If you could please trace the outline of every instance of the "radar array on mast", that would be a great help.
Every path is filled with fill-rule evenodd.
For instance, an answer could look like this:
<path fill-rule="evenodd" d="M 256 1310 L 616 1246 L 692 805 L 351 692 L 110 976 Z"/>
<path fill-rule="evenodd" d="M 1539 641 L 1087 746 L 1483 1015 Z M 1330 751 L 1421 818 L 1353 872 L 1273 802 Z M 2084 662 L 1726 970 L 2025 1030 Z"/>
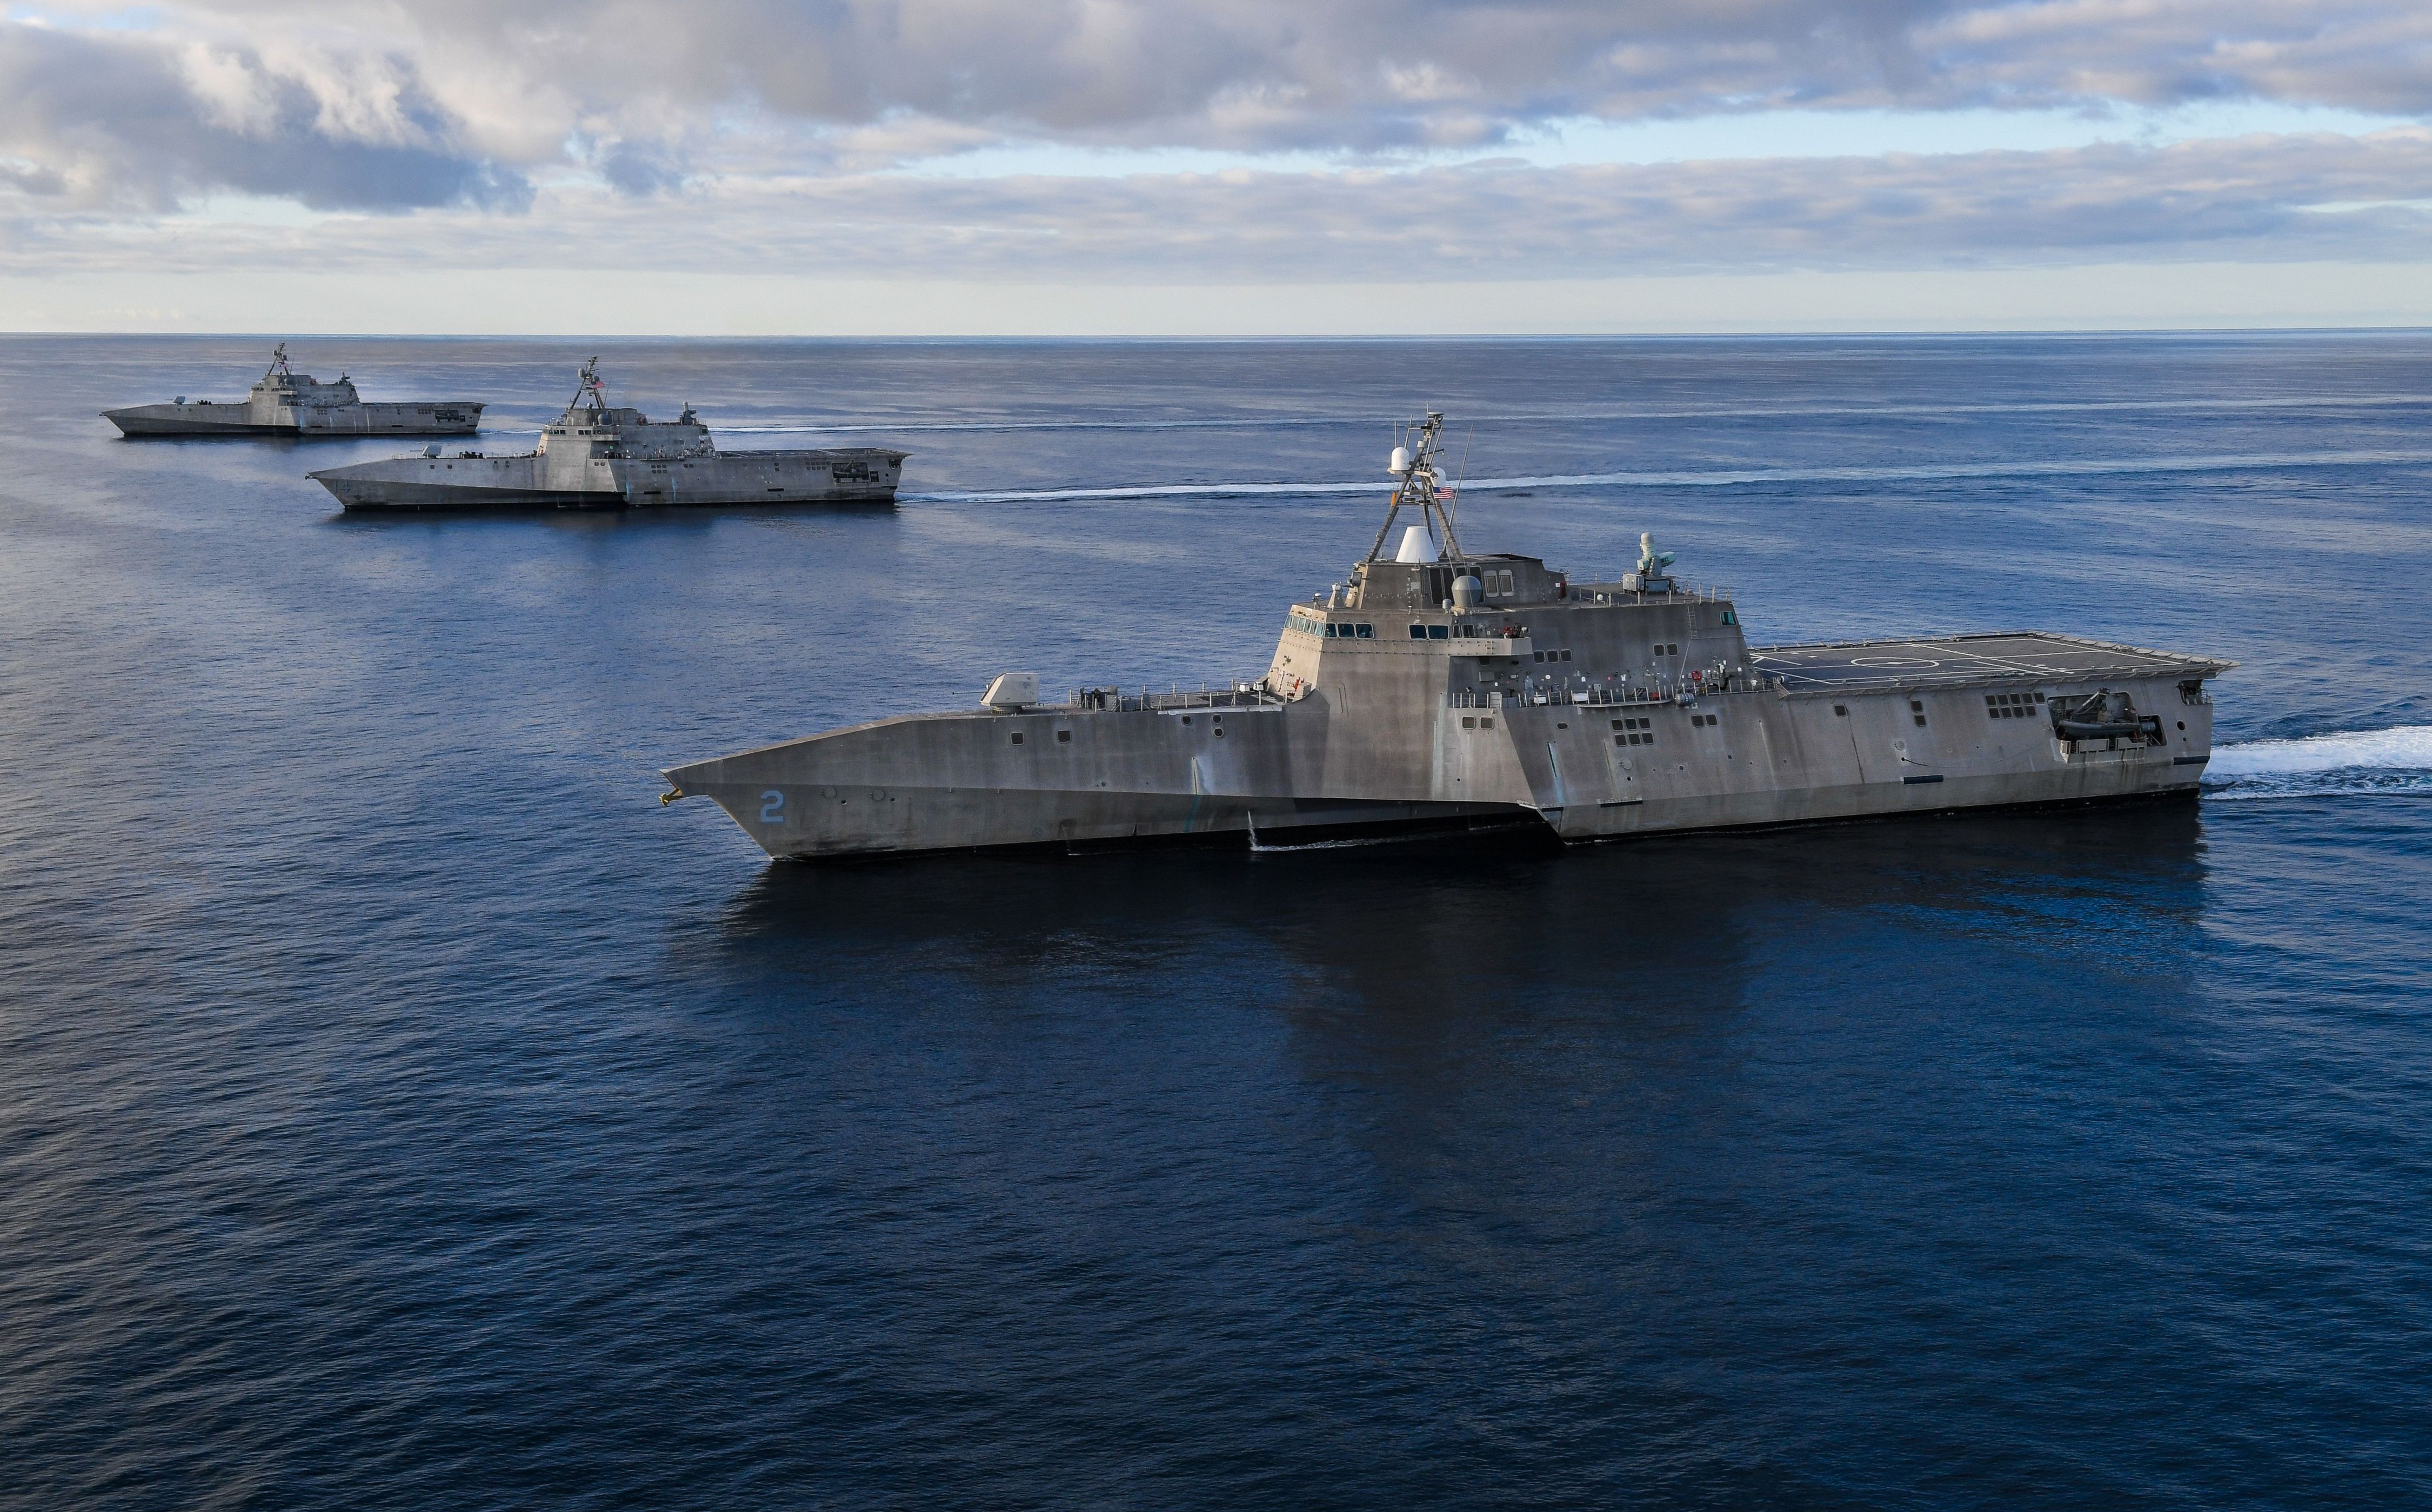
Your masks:
<path fill-rule="evenodd" d="M 1441 412 L 1427 412 L 1422 423 L 1399 428 L 1388 470 L 1398 479 L 1385 520 L 1362 563 L 1375 562 L 1383 551 L 1400 512 L 1406 507 L 1419 509 L 1427 532 L 1440 543 L 1438 560 L 1462 555 L 1454 528 L 1455 495 L 1444 490 L 1440 462 L 1444 417 Z"/>

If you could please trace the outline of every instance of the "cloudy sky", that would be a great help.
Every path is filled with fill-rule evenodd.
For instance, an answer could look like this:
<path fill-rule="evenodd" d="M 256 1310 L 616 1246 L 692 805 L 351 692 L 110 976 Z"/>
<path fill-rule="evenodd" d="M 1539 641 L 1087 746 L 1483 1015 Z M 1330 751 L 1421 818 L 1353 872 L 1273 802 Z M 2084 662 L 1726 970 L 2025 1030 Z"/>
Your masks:
<path fill-rule="evenodd" d="M 0 4 L 0 328 L 709 333 L 1343 333 L 2432 324 L 2432 0 L 613 0 L 541 7 L 457 0 Z"/>

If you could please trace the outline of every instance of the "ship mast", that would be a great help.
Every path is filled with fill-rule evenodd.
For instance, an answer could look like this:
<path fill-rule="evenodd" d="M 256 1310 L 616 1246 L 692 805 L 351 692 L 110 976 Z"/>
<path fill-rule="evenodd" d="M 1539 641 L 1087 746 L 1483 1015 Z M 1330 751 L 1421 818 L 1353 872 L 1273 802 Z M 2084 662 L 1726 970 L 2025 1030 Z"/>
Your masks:
<path fill-rule="evenodd" d="M 292 377 L 289 355 L 283 342 L 275 348 L 272 363 L 264 376 L 265 382 L 271 378 Z"/>
<path fill-rule="evenodd" d="M 1417 508 L 1431 535 L 1441 542 L 1440 559 L 1458 559 L 1462 553 L 1455 534 L 1453 517 L 1454 495 L 1444 491 L 1437 458 L 1441 450 L 1444 415 L 1430 410 L 1420 424 L 1399 432 L 1389 470 L 1398 478 L 1385 520 L 1362 565 L 1376 561 L 1384 550 L 1401 509 Z"/>
<path fill-rule="evenodd" d="M 597 372 L 598 357 L 594 356 L 583 365 L 579 376 L 578 388 L 568 406 L 569 415 L 588 396 L 595 413 L 604 410 L 604 383 Z"/>

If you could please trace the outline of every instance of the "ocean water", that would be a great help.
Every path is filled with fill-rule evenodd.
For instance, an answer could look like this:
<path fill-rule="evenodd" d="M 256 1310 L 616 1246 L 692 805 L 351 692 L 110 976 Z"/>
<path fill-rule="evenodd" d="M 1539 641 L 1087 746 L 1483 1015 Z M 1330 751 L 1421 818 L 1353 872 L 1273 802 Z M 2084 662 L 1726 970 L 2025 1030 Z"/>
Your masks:
<path fill-rule="evenodd" d="M 239 395 L 267 340 L 0 340 L 0 1502 L 6 1507 L 1039 1506 L 2392 1507 L 2432 1495 L 2432 334 L 1443 344 L 600 343 L 613 393 L 656 413 L 694 401 L 730 446 L 892 442 L 913 452 L 900 509 L 507 519 L 345 519 L 301 473 L 398 443 L 121 443 L 95 411 L 175 394 Z M 2201 805 L 1871 824 L 1574 849 L 1498 845 L 774 866 L 707 804 L 658 805 L 654 767 L 885 714 L 972 703 L 993 671 L 1035 667 L 1050 683 L 1191 684 L 1263 667 L 1288 600 L 1340 579 L 1376 529 L 1390 422 L 1429 403 L 1454 416 L 1468 543 L 1610 570 L 1651 529 L 1691 579 L 1731 585 L 1756 640 L 2039 627 L 2223 656 L 2220 754 Z M 490 446 L 529 442 L 594 347 L 535 341 L 299 341 L 298 366 L 387 395 L 490 398 Z"/>

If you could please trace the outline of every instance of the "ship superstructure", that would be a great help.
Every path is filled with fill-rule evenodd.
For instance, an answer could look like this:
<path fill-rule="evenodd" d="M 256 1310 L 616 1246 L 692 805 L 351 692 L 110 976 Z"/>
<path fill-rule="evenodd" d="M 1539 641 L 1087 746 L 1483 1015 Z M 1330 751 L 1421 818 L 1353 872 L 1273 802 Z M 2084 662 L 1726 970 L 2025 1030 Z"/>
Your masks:
<path fill-rule="evenodd" d="M 294 372 L 284 343 L 276 349 L 270 366 L 244 401 L 190 400 L 182 395 L 170 403 L 134 406 L 103 412 L 128 438 L 167 437 L 259 436 L 297 438 L 470 434 L 478 430 L 484 404 L 472 400 L 364 402 L 347 375 L 329 383 Z"/>
<path fill-rule="evenodd" d="M 638 409 L 608 405 L 596 357 L 582 369 L 573 399 L 560 418 L 545 427 L 535 450 L 510 456 L 427 447 L 423 453 L 311 473 L 349 511 L 612 509 L 658 506 L 892 502 L 907 452 L 880 448 L 720 452 L 689 403 L 673 422 L 652 422 Z"/>
<path fill-rule="evenodd" d="M 1265 674 L 1187 694 L 1090 689 L 1043 703 L 1034 674 L 1000 675 L 976 712 L 900 716 L 668 769 L 669 798 L 709 796 L 772 856 L 804 858 L 1029 845 L 1091 846 L 1209 836 L 1263 845 L 1505 824 L 1540 825 L 1565 840 L 1996 807 L 2194 795 L 2212 746 L 2212 705 L 2204 684 L 2234 664 L 2039 631 L 1750 647 L 1730 592 L 1688 585 L 1645 534 L 1635 568 L 1609 581 L 1576 581 L 1534 557 L 1465 550 L 1439 465 L 1443 418 L 1431 412 L 1393 453 L 1393 496 L 1376 542 L 1343 584 L 1292 607 Z M 1390 557 L 1384 548 L 1405 515 L 1414 515 Z"/>

